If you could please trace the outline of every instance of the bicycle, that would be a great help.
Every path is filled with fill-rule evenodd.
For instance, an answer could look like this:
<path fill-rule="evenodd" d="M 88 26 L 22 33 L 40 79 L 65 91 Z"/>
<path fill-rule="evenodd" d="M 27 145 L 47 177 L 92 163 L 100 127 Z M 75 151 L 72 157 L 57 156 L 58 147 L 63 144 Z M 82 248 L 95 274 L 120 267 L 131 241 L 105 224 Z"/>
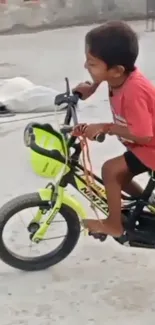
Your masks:
<path fill-rule="evenodd" d="M 76 109 L 80 94 L 70 94 L 68 79 L 67 82 L 67 91 L 56 96 L 55 101 L 56 105 L 66 104 L 66 114 L 64 124 L 61 128 L 61 132 L 56 131 L 50 124 L 29 123 L 26 127 L 24 133 L 24 137 L 25 145 L 31 150 L 31 159 L 32 167 L 36 173 L 49 177 L 49 176 L 56 177 L 63 168 L 63 172 L 57 184 L 50 183 L 44 188 L 35 193 L 25 194 L 9 201 L 0 210 L 0 257 L 4 262 L 17 269 L 28 271 L 42 270 L 57 264 L 68 256 L 77 244 L 81 230 L 81 221 L 87 217 L 85 209 L 77 200 L 65 191 L 66 186 L 70 184 L 98 209 L 105 215 L 108 216 L 108 205 L 103 181 L 97 176 L 93 175 L 96 183 L 91 185 L 91 192 L 85 178 L 84 167 L 80 164 L 79 159 L 81 151 L 81 147 L 78 139 L 70 134 L 72 130 L 71 121 L 72 119 L 75 126 L 78 122 Z M 28 225 L 27 230 L 29 237 L 32 242 L 37 244 L 43 240 L 48 229 L 51 227 L 58 212 L 61 214 L 67 226 L 67 232 L 65 237 L 59 246 L 53 251 L 40 257 L 28 258 L 23 258 L 11 252 L 5 245 L 3 239 L 3 231 L 8 221 L 18 212 L 31 207 L 38 207 L 37 213 Z M 149 205 L 148 200 L 155 187 L 155 173 L 152 171 L 149 181 L 143 193 L 139 199 L 129 196 L 122 191 L 122 212 L 125 217 L 124 222 L 124 234 L 119 238 L 113 238 L 120 244 L 134 247 L 149 248 L 155 248 L 155 208 Z M 103 242 L 106 240 L 107 236 L 103 235 L 97 235 L 93 237 Z M 96 140 L 100 142 L 104 141 L 104 137 L 101 133 Z M 49 142 L 50 142 L 53 150 L 49 149 Z M 45 143 L 41 142 L 43 137 Z"/>

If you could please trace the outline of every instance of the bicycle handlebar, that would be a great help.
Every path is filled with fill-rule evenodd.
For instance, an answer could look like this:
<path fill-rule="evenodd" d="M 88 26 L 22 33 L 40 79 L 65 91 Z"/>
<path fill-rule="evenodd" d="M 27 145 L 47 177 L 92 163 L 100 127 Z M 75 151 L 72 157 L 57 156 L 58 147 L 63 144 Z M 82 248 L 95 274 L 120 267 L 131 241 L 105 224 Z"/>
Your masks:
<path fill-rule="evenodd" d="M 67 125 L 63 125 L 60 130 L 61 130 L 62 133 L 66 135 L 67 133 L 71 133 L 74 129 L 74 127 Z M 105 138 L 105 134 L 101 133 L 97 135 L 94 139 L 96 141 L 100 143 L 104 142 Z"/>
<path fill-rule="evenodd" d="M 58 94 L 55 98 L 55 105 L 59 106 L 63 104 L 68 104 L 66 105 L 74 106 L 74 108 L 77 104 L 80 98 L 82 98 L 82 94 L 81 94 L 77 92 L 73 93 L 72 95 L 68 95 L 67 93 Z"/>
<path fill-rule="evenodd" d="M 68 78 L 65 78 L 66 84 L 66 92 L 64 93 L 58 94 L 55 98 L 55 105 L 57 106 L 61 106 L 62 104 L 66 104 L 66 114 L 64 122 L 64 124 L 69 125 L 71 121 L 72 118 L 73 120 L 74 125 L 78 125 L 78 120 L 76 112 L 77 105 L 79 100 L 80 99 L 82 98 L 82 94 L 78 92 L 71 93 L 70 89 L 69 80 Z"/>
<path fill-rule="evenodd" d="M 77 115 L 76 114 L 76 110 L 75 110 L 78 103 L 79 99 L 82 99 L 82 94 L 78 92 L 74 92 L 72 95 L 70 91 L 69 79 L 67 78 L 65 78 L 66 84 L 66 92 L 62 94 L 57 95 L 55 99 L 55 104 L 59 106 L 62 104 L 66 103 L 67 105 L 67 112 L 64 123 L 63 128 L 62 126 L 61 131 L 65 136 L 67 133 L 71 133 L 73 131 L 73 127 L 69 126 L 71 118 L 73 118 L 74 125 L 77 125 L 78 123 Z M 94 140 L 101 143 L 105 140 L 105 134 L 102 133 L 97 135 Z M 85 83 L 89 84 L 91 83 L 87 82 Z"/>
<path fill-rule="evenodd" d="M 68 104 L 66 105 L 74 106 L 74 108 L 77 104 L 80 98 L 81 100 L 82 98 L 82 93 L 78 92 L 79 91 L 74 91 L 72 94 L 70 88 L 69 79 L 67 78 L 65 78 L 66 86 L 66 92 L 64 93 L 58 94 L 55 98 L 55 105 L 59 106 L 63 104 Z M 88 81 L 84 82 L 87 83 L 89 85 L 91 85 L 92 84 Z"/>
<path fill-rule="evenodd" d="M 73 107 L 77 106 L 77 104 L 80 98 L 81 100 L 82 98 L 82 94 L 78 92 L 76 92 L 72 93 L 70 89 L 69 79 L 67 78 L 65 78 L 66 86 L 66 92 L 64 93 L 58 94 L 55 98 L 55 105 L 59 106 L 63 104 L 67 104 L 67 108 L 69 107 Z"/>
<path fill-rule="evenodd" d="M 62 94 L 58 94 L 55 99 L 55 105 L 59 106 L 66 103 L 67 107 L 67 113 L 65 117 L 64 124 L 61 129 L 60 131 L 65 135 L 67 135 L 67 133 L 71 133 L 73 131 L 74 127 L 69 125 L 72 118 L 75 127 L 78 123 L 78 120 L 76 112 L 76 108 L 78 101 L 82 98 L 82 94 L 75 92 L 72 95 L 70 92 L 69 85 L 69 81 L 66 77 L 66 83 L 67 87 L 66 88 L 66 92 Z M 46 126 L 46 130 L 47 132 L 47 127 L 50 128 L 49 132 L 51 132 L 52 125 L 51 127 L 48 123 L 48 125 L 41 125 L 36 123 L 32 123 L 32 124 L 27 126 L 24 132 L 24 139 L 25 145 L 41 155 L 59 160 L 60 162 L 65 163 L 65 159 L 60 153 L 58 150 L 48 150 L 41 147 L 36 143 L 35 135 L 33 131 L 33 127 L 38 127 L 42 129 Z M 72 135 L 68 142 L 68 148 L 72 147 L 76 140 L 76 136 Z M 101 134 L 100 134 L 96 136 L 95 140 L 99 142 L 103 142 L 105 138 L 105 135 Z"/>

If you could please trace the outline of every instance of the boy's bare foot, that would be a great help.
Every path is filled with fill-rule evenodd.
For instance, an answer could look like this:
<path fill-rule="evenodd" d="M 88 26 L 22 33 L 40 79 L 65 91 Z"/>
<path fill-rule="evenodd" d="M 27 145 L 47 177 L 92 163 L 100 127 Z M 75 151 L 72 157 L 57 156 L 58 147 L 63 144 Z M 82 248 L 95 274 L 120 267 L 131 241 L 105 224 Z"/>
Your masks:
<path fill-rule="evenodd" d="M 122 224 L 118 225 L 114 224 L 108 219 L 104 220 L 105 219 L 100 220 L 92 219 L 87 219 L 83 221 L 84 227 L 90 231 L 90 232 L 94 233 L 98 233 L 112 236 L 113 237 L 118 238 L 123 235 L 124 230 Z"/>

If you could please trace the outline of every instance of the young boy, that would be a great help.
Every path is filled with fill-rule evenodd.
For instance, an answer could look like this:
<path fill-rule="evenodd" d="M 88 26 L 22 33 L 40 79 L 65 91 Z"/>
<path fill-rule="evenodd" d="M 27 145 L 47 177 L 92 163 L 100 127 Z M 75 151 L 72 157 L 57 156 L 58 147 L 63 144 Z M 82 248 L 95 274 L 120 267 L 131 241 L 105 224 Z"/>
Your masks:
<path fill-rule="evenodd" d="M 86 36 L 86 60 L 85 67 L 89 72 L 93 80 L 92 84 L 82 83 L 73 90 L 82 93 L 82 99 L 86 99 L 94 93 L 101 82 L 107 81 L 109 89 L 109 97 L 114 123 L 104 123 L 85 125 L 79 125 L 74 129 L 79 131 L 92 141 L 98 133 L 102 133 L 112 135 L 116 135 L 120 141 L 124 144 L 127 150 L 123 155 L 116 157 L 105 162 L 102 168 L 102 175 L 106 190 L 109 209 L 109 217 L 101 223 L 97 220 L 86 220 L 85 225 L 91 232 L 108 234 L 114 237 L 120 237 L 124 231 L 122 223 L 121 210 L 121 189 L 132 195 L 139 197 L 143 190 L 137 184 L 132 181 L 133 177 L 150 170 L 155 170 L 155 89 L 151 83 L 147 80 L 135 66 L 135 62 L 137 58 L 139 50 L 137 37 L 135 32 L 125 22 L 108 22 L 101 26 L 91 30 Z"/>

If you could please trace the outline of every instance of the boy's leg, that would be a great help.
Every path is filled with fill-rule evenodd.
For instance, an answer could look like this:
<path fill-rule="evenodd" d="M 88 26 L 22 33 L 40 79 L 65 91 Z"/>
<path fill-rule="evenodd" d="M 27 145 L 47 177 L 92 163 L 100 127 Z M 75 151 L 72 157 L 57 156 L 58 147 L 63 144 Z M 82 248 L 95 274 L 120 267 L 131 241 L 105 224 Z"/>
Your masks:
<path fill-rule="evenodd" d="M 130 171 L 133 175 L 134 176 L 138 175 L 147 171 L 148 171 L 148 169 L 134 154 L 130 151 L 126 151 L 124 154 L 125 160 Z M 122 190 L 124 190 L 124 191 L 132 196 L 139 197 L 143 192 L 143 188 L 141 188 L 141 186 L 134 181 L 133 180 L 129 183 L 126 183 L 126 184 Z"/>
<path fill-rule="evenodd" d="M 102 171 L 102 175 L 104 183 L 106 189 L 107 197 L 109 208 L 109 217 L 101 222 L 97 220 L 86 220 L 84 224 L 90 231 L 95 232 L 101 233 L 108 234 L 114 237 L 119 237 L 123 232 L 123 227 L 121 221 L 121 192 L 123 188 L 124 192 L 128 187 L 128 193 L 130 194 L 139 196 L 143 190 L 137 185 L 131 183 L 133 177 L 149 170 L 131 151 L 127 151 L 123 156 L 117 157 L 106 162 L 103 166 Z"/>
<path fill-rule="evenodd" d="M 123 189 L 122 190 L 128 194 L 132 196 L 137 198 L 140 197 L 140 196 L 143 192 L 143 188 L 137 183 L 135 181 L 131 180 L 131 182 L 129 184 L 125 185 Z"/>
<path fill-rule="evenodd" d="M 123 230 L 121 213 L 121 192 L 122 188 L 124 188 L 126 184 L 130 182 L 134 175 L 129 171 L 124 155 L 123 156 L 117 157 L 108 161 L 103 165 L 102 172 L 102 176 L 104 180 L 104 184 L 106 189 L 107 198 L 109 209 L 109 217 L 101 223 L 97 220 L 86 220 L 85 225 L 90 231 L 94 232 L 99 232 L 110 235 L 114 237 L 119 237 L 123 234 Z"/>
<path fill-rule="evenodd" d="M 104 222 L 105 234 L 109 234 L 114 237 L 118 237 L 123 234 L 124 229 L 123 228 L 122 224 L 121 205 L 121 192 L 124 187 L 128 184 L 132 182 L 131 181 L 134 175 L 131 173 L 127 165 L 124 155 L 123 156 L 117 157 L 108 161 L 103 165 L 102 172 L 102 177 L 103 177 L 106 190 L 107 198 L 109 209 L 109 217 Z"/>

